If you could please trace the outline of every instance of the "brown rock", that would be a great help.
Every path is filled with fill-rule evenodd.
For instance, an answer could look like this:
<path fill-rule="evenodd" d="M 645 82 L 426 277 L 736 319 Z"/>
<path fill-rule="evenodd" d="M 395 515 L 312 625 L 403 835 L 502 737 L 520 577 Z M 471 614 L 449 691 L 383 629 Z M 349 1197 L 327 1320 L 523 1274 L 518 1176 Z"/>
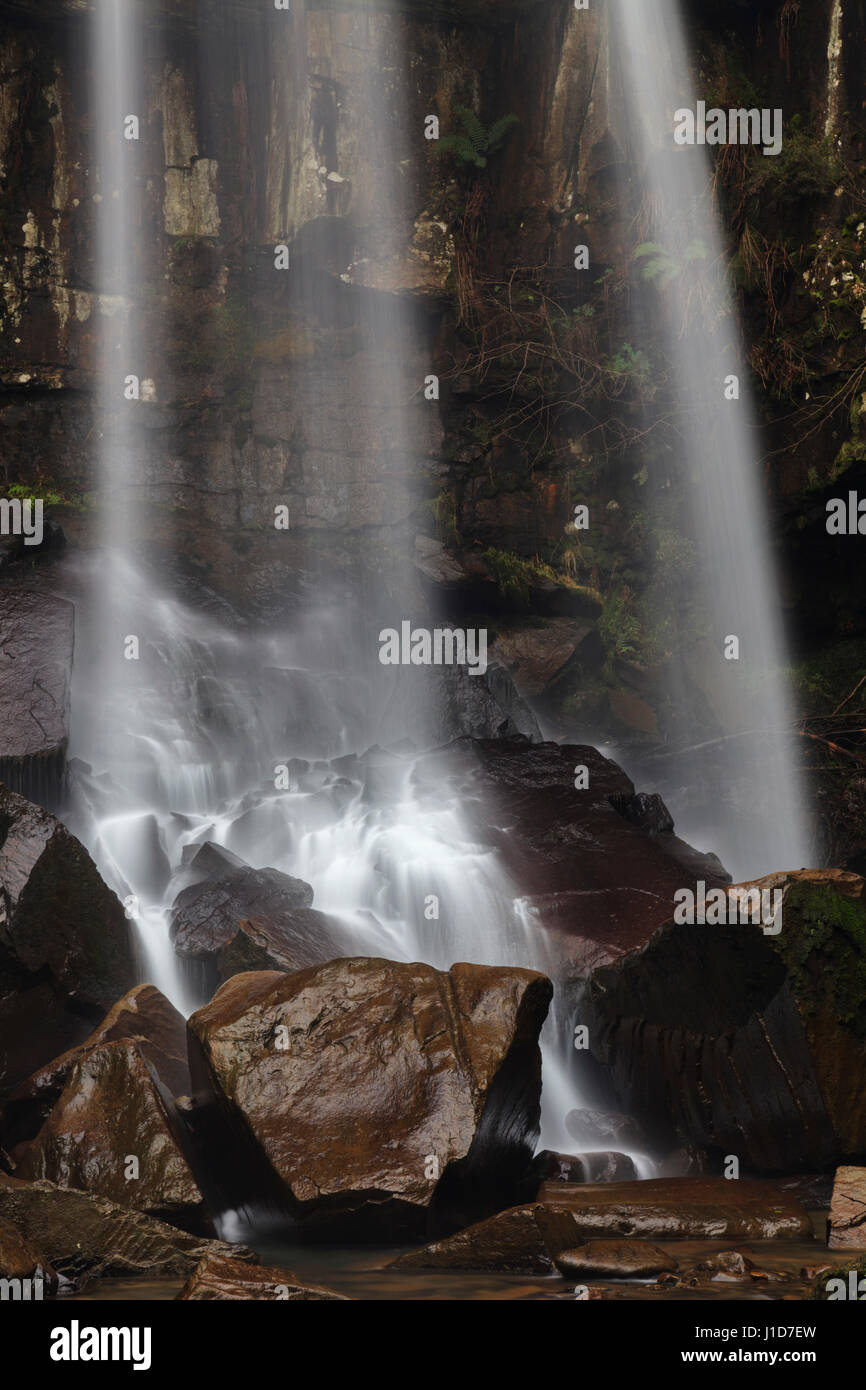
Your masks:
<path fill-rule="evenodd" d="M 235 1259 L 255 1261 L 254 1253 L 244 1247 L 203 1239 L 179 1230 L 141 1212 L 122 1207 L 106 1199 L 46 1181 L 27 1183 L 0 1173 L 0 1216 L 16 1226 L 25 1240 L 43 1253 L 59 1273 L 73 1279 L 86 1275 L 117 1277 L 189 1275 L 206 1253 L 219 1253 Z"/>
<path fill-rule="evenodd" d="M 841 1166 L 836 1172 L 830 1208 L 830 1229 L 828 1245 L 831 1249 L 866 1249 L 866 1167 Z"/>
<path fill-rule="evenodd" d="M 417 1230 L 441 1203 L 489 1204 L 527 1177 L 539 1116 L 540 1060 L 537 1038 L 552 994 L 549 980 L 528 970 L 457 964 L 449 972 L 375 959 L 347 959 L 287 975 L 236 975 L 189 1022 L 194 1077 L 203 1096 L 226 1099 L 229 1120 L 252 1134 L 278 1177 L 293 1211 L 301 1216 Z"/>
<path fill-rule="evenodd" d="M 730 1239 L 813 1239 L 813 1229 L 805 1208 L 771 1182 L 702 1177 L 663 1178 L 633 1183 L 586 1185 L 543 1183 L 537 1200 L 570 1210 L 585 1239 L 598 1235 L 637 1236 L 660 1239 L 687 1238 Z"/>
<path fill-rule="evenodd" d="M 293 1273 L 282 1268 L 253 1265 L 223 1255 L 209 1254 L 203 1258 L 176 1297 L 181 1300 L 215 1301 L 219 1300 L 348 1301 L 344 1296 L 326 1288 L 302 1284 Z"/>
<path fill-rule="evenodd" d="M 677 1261 L 663 1250 L 645 1241 L 595 1240 L 581 1246 L 559 1252 L 555 1259 L 556 1267 L 565 1278 L 579 1277 L 611 1279 L 648 1278 L 658 1274 L 674 1272 L 677 1268 Z"/>
<path fill-rule="evenodd" d="M 388 1267 L 403 1269 L 471 1269 L 528 1273 L 548 1273 L 552 1271 L 556 1254 L 574 1244 L 578 1236 L 578 1230 L 572 1214 L 566 1209 L 543 1203 L 532 1203 L 508 1209 L 442 1240 L 397 1257 Z"/>
<path fill-rule="evenodd" d="M 175 1117 L 169 1112 L 136 1041 L 124 1038 L 91 1047 L 70 1069 L 66 1083 L 37 1136 L 14 1149 L 15 1177 L 30 1181 L 46 1180 L 104 1197 L 122 1206 L 145 1211 L 161 1219 L 198 1230 L 207 1226 L 204 1199 L 185 1155 Z M 137 1161 L 137 1173 L 129 1175 L 130 1160 Z"/>
<path fill-rule="evenodd" d="M 13 1090 L 5 1103 L 0 1121 L 0 1136 L 8 1148 L 34 1136 L 59 1098 L 75 1066 L 90 1051 L 101 1044 L 129 1038 L 136 1042 L 155 1079 L 168 1096 L 175 1098 L 191 1090 L 187 1056 L 185 1019 L 153 985 L 136 985 L 113 1006 L 102 1021 L 80 1045 L 66 1051 L 39 1069 Z"/>
<path fill-rule="evenodd" d="M 537 1202 L 505 1210 L 448 1238 L 397 1258 L 392 1267 L 490 1269 L 541 1272 L 549 1271 L 561 1251 L 583 1245 L 597 1237 L 688 1238 L 746 1238 L 802 1240 L 812 1238 L 812 1227 L 805 1210 L 770 1184 L 719 1179 L 683 1178 L 630 1183 L 583 1186 L 557 1182 L 542 1183 Z"/>

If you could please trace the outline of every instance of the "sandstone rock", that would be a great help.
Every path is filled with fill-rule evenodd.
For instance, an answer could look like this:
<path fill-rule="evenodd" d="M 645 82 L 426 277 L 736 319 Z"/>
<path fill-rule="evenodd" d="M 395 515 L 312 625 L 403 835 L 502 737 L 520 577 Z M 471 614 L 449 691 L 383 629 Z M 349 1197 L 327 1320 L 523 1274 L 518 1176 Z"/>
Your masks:
<path fill-rule="evenodd" d="M 4 1218 L 0 1218 L 0 1279 L 31 1280 L 41 1280 L 44 1292 L 51 1293 L 56 1291 L 58 1284 L 57 1272 L 39 1249 L 23 1237 L 17 1227 Z"/>
<path fill-rule="evenodd" d="M 85 849 L 52 814 L 0 787 L 0 1028 L 4 1041 L 6 1084 L 10 1088 L 57 1054 L 82 1041 L 107 1010 L 134 984 L 136 973 L 128 923 L 118 900 L 103 882 Z"/>
<path fill-rule="evenodd" d="M 326 1288 L 303 1285 L 292 1272 L 280 1268 L 250 1265 L 239 1260 L 221 1255 L 210 1254 L 203 1257 L 176 1298 L 182 1300 L 213 1301 L 220 1300 L 347 1301 L 345 1297 Z"/>
<path fill-rule="evenodd" d="M 828 1246 L 832 1249 L 866 1249 L 866 1168 L 861 1167 L 843 1166 L 836 1170 L 830 1209 Z"/>
<path fill-rule="evenodd" d="M 71 1067 L 66 1084 L 37 1135 L 12 1151 L 16 1177 L 26 1181 L 48 1180 L 60 1187 L 69 1187 L 107 1198 L 121 1206 L 144 1211 L 165 1221 L 193 1229 L 209 1229 L 203 1197 L 183 1149 L 178 1124 L 160 1094 L 137 1043 L 128 1037 L 90 1047 Z M 137 1161 L 137 1172 L 131 1177 L 127 1168 L 131 1157 Z"/>
<path fill-rule="evenodd" d="M 121 1039 L 133 1039 L 157 1081 L 167 1096 L 174 1098 L 187 1093 L 191 1089 L 186 1042 L 186 1024 L 184 1018 L 153 985 L 137 985 L 115 1004 L 95 1030 L 80 1044 L 44 1065 L 16 1087 L 5 1101 L 0 1119 L 0 1136 L 7 1149 L 35 1136 L 53 1106 L 57 1103 L 74 1067 L 95 1047 Z"/>
<path fill-rule="evenodd" d="M 275 974 L 234 976 L 190 1021 L 192 1070 L 200 1093 L 224 1104 L 229 1123 L 251 1133 L 278 1177 L 291 1212 L 310 1223 L 339 1222 L 347 1229 L 420 1231 L 430 1219 L 447 1220 L 452 1212 L 493 1206 L 527 1179 L 539 1114 L 540 1058 L 537 1037 L 549 1003 L 552 987 L 543 976 L 524 970 L 458 964 L 445 974 L 427 966 L 349 958 L 280 977 Z"/>
<path fill-rule="evenodd" d="M 562 1251 L 555 1258 L 556 1269 L 566 1278 L 581 1277 L 600 1279 L 641 1279 L 677 1270 L 677 1261 L 663 1250 L 645 1241 L 613 1240 L 595 1240 L 578 1247 Z"/>
<path fill-rule="evenodd" d="M 767 1183 L 688 1178 L 593 1186 L 551 1182 L 541 1184 L 537 1202 L 505 1210 L 446 1239 L 398 1257 L 391 1267 L 412 1268 L 492 1269 L 537 1273 L 549 1271 L 559 1253 L 602 1237 L 636 1237 L 654 1239 L 698 1238 L 811 1239 L 812 1229 L 806 1210 Z"/>
<path fill-rule="evenodd" d="M 741 1162 L 758 1171 L 812 1170 L 866 1150 L 866 1096 L 861 1080 L 866 1064 L 866 910 L 863 879 L 831 870 L 774 875 L 756 884 L 759 889 L 784 891 L 781 932 L 765 936 L 758 925 L 666 925 L 642 946 L 637 944 L 617 961 L 603 962 L 591 977 L 581 1014 L 622 1108 L 649 1124 L 664 1119 L 667 1139 L 675 1135 L 711 1152 L 739 1154 Z"/>
<path fill-rule="evenodd" d="M 56 798 L 62 785 L 68 734 L 69 700 L 74 634 L 74 607 L 64 599 L 24 589 L 0 589 L 0 779 L 14 790 L 41 799 Z"/>
<path fill-rule="evenodd" d="M 71 1188 L 61 1188 L 48 1181 L 28 1183 L 0 1174 L 0 1216 L 16 1226 L 24 1238 L 42 1251 L 59 1273 L 74 1280 L 84 1275 L 116 1277 L 189 1275 L 207 1253 L 218 1253 L 234 1259 L 254 1261 L 256 1256 L 246 1247 L 202 1239 L 165 1224 L 145 1214 Z"/>

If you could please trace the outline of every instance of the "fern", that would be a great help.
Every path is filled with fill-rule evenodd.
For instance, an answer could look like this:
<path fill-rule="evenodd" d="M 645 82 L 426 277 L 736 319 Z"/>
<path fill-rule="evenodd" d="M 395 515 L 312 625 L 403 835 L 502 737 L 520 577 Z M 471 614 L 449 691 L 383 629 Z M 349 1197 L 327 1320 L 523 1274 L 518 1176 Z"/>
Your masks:
<path fill-rule="evenodd" d="M 459 104 L 454 110 L 463 128 L 463 132 L 445 136 L 440 139 L 436 147 L 436 154 L 451 153 L 461 167 L 472 166 L 483 169 L 487 166 L 489 156 L 498 149 L 513 126 L 520 123 L 514 112 L 500 118 L 489 128 L 485 128 L 474 111 Z"/>

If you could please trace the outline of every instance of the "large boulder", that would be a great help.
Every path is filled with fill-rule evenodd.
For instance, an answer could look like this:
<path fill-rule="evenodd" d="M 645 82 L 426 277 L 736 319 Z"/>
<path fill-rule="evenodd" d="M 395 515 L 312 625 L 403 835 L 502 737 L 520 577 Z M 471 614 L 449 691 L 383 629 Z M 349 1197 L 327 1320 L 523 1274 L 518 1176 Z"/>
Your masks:
<path fill-rule="evenodd" d="M 376 959 L 345 959 L 282 976 L 270 973 L 235 976 L 189 1021 L 193 1074 L 198 1094 L 221 1106 L 227 1122 L 252 1136 L 278 1179 L 285 1204 L 298 1219 L 314 1226 L 337 1225 L 350 1232 L 419 1232 L 432 1220 L 454 1221 L 456 1211 L 495 1209 L 527 1179 L 538 1125 L 541 1074 L 538 1036 L 553 991 L 546 977 L 527 970 L 458 964 L 446 973 L 421 964 L 402 964 Z"/>
<path fill-rule="evenodd" d="M 0 779 L 15 790 L 42 801 L 56 799 L 63 780 L 68 734 L 69 702 L 74 636 L 74 607 L 69 601 L 26 589 L 0 589 Z"/>
<path fill-rule="evenodd" d="M 186 1156 L 183 1137 L 173 1108 L 165 1102 L 135 1039 L 122 1038 L 90 1048 L 71 1067 L 65 1086 L 37 1135 L 12 1150 L 16 1178 L 33 1181 L 47 1179 L 62 1187 L 71 1187 L 107 1198 L 122 1206 L 145 1211 L 163 1220 L 195 1230 L 210 1230 L 204 1199 Z"/>
<path fill-rule="evenodd" d="M 782 894 L 781 929 L 773 935 L 756 922 L 734 920 L 733 888 L 727 925 L 665 924 L 651 939 L 593 970 L 579 1016 L 589 1029 L 592 1048 L 611 1081 L 621 1107 L 668 1140 L 672 1135 L 722 1156 L 734 1155 L 752 1171 L 815 1170 L 866 1152 L 866 1093 L 861 1083 L 866 1061 L 866 880 L 839 871 L 805 871 L 761 879 L 755 888 Z"/>
<path fill-rule="evenodd" d="M 253 1265 L 223 1255 L 211 1253 L 203 1257 L 177 1296 L 179 1300 L 203 1301 L 252 1300 L 291 1301 L 346 1301 L 345 1296 L 326 1288 L 304 1284 L 291 1272 L 282 1268 Z"/>
<path fill-rule="evenodd" d="M 52 814 L 0 786 L 0 1034 L 3 1038 L 5 1074 L 3 1084 L 10 1088 L 42 1064 L 83 1039 L 119 997 L 135 984 L 136 974 L 129 923 L 116 896 L 105 885 L 87 851 Z"/>
<path fill-rule="evenodd" d="M 480 1269 L 536 1273 L 550 1272 L 562 1252 L 601 1238 L 682 1239 L 811 1239 L 813 1234 L 808 1214 L 801 1205 L 768 1183 L 685 1178 L 605 1185 L 542 1184 L 536 1202 L 508 1209 L 442 1240 L 398 1257 L 389 1267 L 404 1269 Z"/>
<path fill-rule="evenodd" d="M 547 940 L 565 980 L 582 981 L 590 968 L 644 945 L 670 915 L 675 892 L 702 879 L 712 886 L 728 884 L 731 879 L 714 855 L 702 856 L 674 835 L 670 818 L 645 819 L 646 798 L 640 798 L 627 774 L 591 746 L 539 743 L 516 739 L 460 740 L 422 760 L 418 771 L 435 777 L 445 771 L 464 793 L 464 805 L 474 818 L 479 840 L 496 848 L 519 886 L 528 912 Z"/>
<path fill-rule="evenodd" d="M 242 1246 L 204 1239 L 176 1229 L 148 1215 L 75 1189 L 59 1187 L 49 1181 L 24 1182 L 0 1173 L 0 1216 L 14 1225 L 25 1239 L 41 1251 L 57 1271 L 73 1281 L 85 1276 L 130 1277 L 188 1276 L 207 1253 L 217 1253 L 236 1259 L 255 1261 L 254 1252 Z"/>

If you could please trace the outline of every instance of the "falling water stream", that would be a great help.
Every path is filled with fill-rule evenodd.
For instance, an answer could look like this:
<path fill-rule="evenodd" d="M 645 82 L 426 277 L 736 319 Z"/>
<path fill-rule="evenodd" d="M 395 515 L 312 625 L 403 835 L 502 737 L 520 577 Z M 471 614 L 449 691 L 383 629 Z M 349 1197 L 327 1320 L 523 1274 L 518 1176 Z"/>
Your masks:
<path fill-rule="evenodd" d="M 675 112 L 697 108 L 679 0 L 610 0 L 610 59 L 617 68 L 629 148 L 642 196 L 643 251 L 654 259 L 655 282 L 647 291 L 655 337 L 661 342 L 670 375 L 677 431 L 668 481 L 685 502 L 675 542 L 690 546 L 693 564 L 687 583 L 676 595 L 669 585 L 669 556 L 660 554 L 659 614 L 672 655 L 667 664 L 669 690 L 678 712 L 680 755 L 668 760 L 663 790 L 682 835 L 715 850 L 738 881 L 808 864 L 810 854 L 785 667 L 788 657 L 747 374 L 741 353 L 707 151 L 703 146 L 675 144 Z M 709 709 L 718 733 L 683 737 L 696 706 Z M 702 813 L 691 811 L 697 781 Z M 732 637 L 738 644 L 738 657 L 730 658 Z M 702 757 L 709 744 L 716 757 Z"/>
<path fill-rule="evenodd" d="M 423 672 L 395 699 L 392 670 L 377 665 L 373 633 L 323 593 L 286 623 L 256 635 L 178 597 L 134 553 L 132 418 L 119 407 L 118 384 L 127 372 L 141 372 L 133 287 L 125 282 L 123 253 L 134 217 L 134 145 L 117 134 L 135 86 L 136 35 L 122 0 L 97 5 L 95 63 L 105 82 L 97 112 L 103 200 L 98 204 L 100 279 L 114 294 L 103 362 L 102 552 L 93 563 L 89 602 L 79 606 L 71 746 L 74 802 L 69 818 L 134 920 L 146 973 L 184 1013 L 201 1004 L 179 969 L 168 932 L 172 902 L 190 881 L 189 850 L 208 840 L 226 847 L 254 867 L 274 867 L 312 884 L 315 906 L 335 919 L 347 954 L 372 954 L 448 968 L 456 959 L 548 968 L 544 943 L 498 853 L 476 841 L 462 796 L 419 755 L 435 741 L 435 716 Z M 745 657 L 737 670 L 720 660 L 712 674 L 732 728 L 760 729 L 759 776 L 772 784 L 773 818 L 752 854 L 759 871 L 803 863 L 804 839 L 786 729 L 789 716 L 779 670 L 784 655 L 760 494 L 749 450 L 748 406 L 723 404 L 701 340 L 682 330 L 690 315 L 675 286 L 668 343 L 681 383 L 683 448 L 692 462 L 691 524 L 699 541 L 715 635 L 738 632 Z M 714 265 L 721 259 L 720 237 L 705 192 L 706 167 L 697 152 L 672 150 L 672 110 L 692 100 L 686 56 L 675 3 L 611 0 L 616 43 L 627 69 L 631 127 L 660 215 L 659 240 L 678 247 L 698 235 Z M 361 351 L 354 366 L 391 393 L 388 458 L 381 461 L 386 494 L 394 481 L 395 461 L 412 458 L 412 393 L 398 341 L 384 357 L 374 322 L 376 293 L 361 303 Z M 574 1148 L 564 1126 L 565 1113 L 579 1106 L 554 1014 L 544 1034 L 543 1145 L 557 1149 Z M 388 168 L 388 83 L 371 82 L 369 140 Z M 385 60 L 375 47 L 381 28 L 368 13 L 367 58 L 376 80 Z M 711 331 L 732 355 L 729 317 Z M 440 899 L 439 919 L 426 920 L 423 903 L 431 893 Z M 292 768 L 289 790 L 275 787 L 276 764 Z M 399 217 L 383 204 L 381 242 Z M 124 640 L 136 635 L 139 657 L 125 660 Z M 635 1154 L 642 1177 L 652 1171 L 648 1160 Z M 402 193 L 391 177 L 387 196 L 396 202 Z M 394 607 L 393 626 L 413 615 Z"/>

